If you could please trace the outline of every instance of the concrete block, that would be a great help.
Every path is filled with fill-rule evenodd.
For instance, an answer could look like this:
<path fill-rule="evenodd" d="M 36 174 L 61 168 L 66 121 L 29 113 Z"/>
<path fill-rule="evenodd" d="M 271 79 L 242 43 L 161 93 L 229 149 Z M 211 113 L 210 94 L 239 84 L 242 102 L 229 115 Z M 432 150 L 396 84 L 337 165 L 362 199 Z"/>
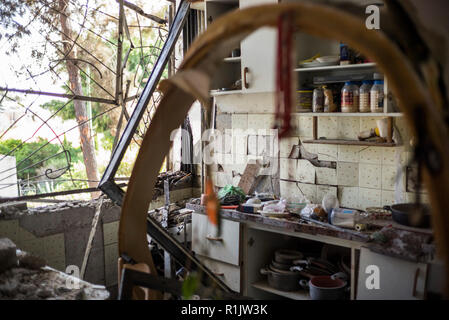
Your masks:
<path fill-rule="evenodd" d="M 364 188 L 381 189 L 382 177 L 382 173 L 381 169 L 382 167 L 380 165 L 360 163 L 359 166 L 359 186 Z"/>
<path fill-rule="evenodd" d="M 114 285 L 118 283 L 117 269 L 118 259 L 118 244 L 112 244 L 110 245 L 106 245 L 104 248 L 105 273 L 105 281 L 107 286 Z"/>
<path fill-rule="evenodd" d="M 317 167 L 315 168 L 316 176 L 316 182 L 317 184 L 330 185 L 337 185 L 337 169 L 330 168 L 324 167 Z"/>
<path fill-rule="evenodd" d="M 298 159 L 297 162 L 296 174 L 296 178 L 295 180 L 300 182 L 307 183 L 315 183 L 316 169 L 318 169 L 314 167 L 312 163 L 311 163 L 307 160 L 302 159 Z"/>
<path fill-rule="evenodd" d="M 92 248 L 90 253 L 89 260 L 86 269 L 84 280 L 96 284 L 105 284 L 105 274 L 104 251 L 104 246 L 100 247 Z M 82 259 L 79 265 L 81 269 Z"/>
<path fill-rule="evenodd" d="M 61 233 L 59 234 L 53 235 L 42 238 L 43 245 L 45 250 L 45 257 L 49 260 L 51 259 L 49 258 L 59 259 L 64 257 L 65 259 L 65 246 L 64 235 L 65 234 Z"/>
<path fill-rule="evenodd" d="M 337 184 L 340 186 L 353 186 L 355 187 L 359 185 L 359 164 L 357 163 L 345 162 L 337 162 Z"/>
<path fill-rule="evenodd" d="M 16 219 L 12 220 L 0 220 L 0 236 L 3 237 L 11 239 L 14 242 L 18 243 L 19 237 L 19 221 Z"/>
<path fill-rule="evenodd" d="M 13 267 L 17 266 L 17 264 L 16 245 L 10 239 L 6 238 L 0 238 L 0 273 Z"/>

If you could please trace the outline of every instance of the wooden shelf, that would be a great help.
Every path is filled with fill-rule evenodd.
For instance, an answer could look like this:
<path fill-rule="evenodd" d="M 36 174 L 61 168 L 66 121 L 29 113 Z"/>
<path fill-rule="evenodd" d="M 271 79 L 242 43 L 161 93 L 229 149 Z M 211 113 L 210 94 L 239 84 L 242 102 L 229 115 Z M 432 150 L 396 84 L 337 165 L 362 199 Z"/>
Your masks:
<path fill-rule="evenodd" d="M 239 62 L 241 61 L 241 57 L 226 57 L 228 58 L 224 58 L 223 61 L 226 62 Z"/>
<path fill-rule="evenodd" d="M 398 112 L 390 113 L 371 113 L 369 112 L 365 113 L 359 112 L 355 113 L 333 112 L 302 112 L 300 113 L 295 113 L 293 114 L 303 116 L 324 117 L 402 117 L 403 113 Z"/>
<path fill-rule="evenodd" d="M 296 72 L 311 72 L 320 71 L 341 70 L 348 70 L 357 69 L 372 68 L 376 68 L 376 64 L 374 63 L 364 63 L 362 64 L 339 65 L 327 66 L 319 67 L 301 68 L 297 68 L 293 70 Z"/>
<path fill-rule="evenodd" d="M 240 94 L 244 92 L 241 90 L 211 90 L 210 92 L 211 96 L 227 95 L 230 94 Z"/>
<path fill-rule="evenodd" d="M 263 280 L 257 282 L 251 285 L 255 288 L 268 292 L 294 300 L 310 300 L 309 294 L 307 291 L 303 290 L 290 292 L 278 290 L 273 288 L 269 286 L 267 280 Z"/>
<path fill-rule="evenodd" d="M 315 139 L 313 140 L 306 140 L 301 142 L 306 143 L 323 144 L 344 145 L 366 146 L 387 147 L 394 147 L 398 146 L 395 142 L 387 143 L 389 142 L 381 143 L 365 141 L 353 140 L 331 139 Z"/>

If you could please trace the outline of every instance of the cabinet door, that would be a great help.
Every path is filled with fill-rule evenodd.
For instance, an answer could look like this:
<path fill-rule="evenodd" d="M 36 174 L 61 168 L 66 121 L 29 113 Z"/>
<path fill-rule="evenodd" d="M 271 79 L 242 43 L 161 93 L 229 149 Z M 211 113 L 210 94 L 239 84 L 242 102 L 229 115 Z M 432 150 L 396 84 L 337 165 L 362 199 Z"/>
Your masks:
<path fill-rule="evenodd" d="M 240 267 L 201 256 L 198 256 L 198 259 L 212 272 L 234 291 L 239 292 L 241 291 L 241 286 L 240 282 L 241 276 L 241 272 Z"/>
<path fill-rule="evenodd" d="M 411 262 L 404 260 L 372 252 L 366 248 L 361 248 L 357 290 L 357 299 L 365 299 L 372 300 L 385 299 L 408 300 L 425 299 L 427 276 L 427 264 Z M 372 270 L 378 268 L 379 284 L 379 288 L 370 286 L 373 274 Z"/>
<path fill-rule="evenodd" d="M 240 263 L 240 224 L 239 222 L 222 219 L 221 222 L 221 234 L 218 238 L 216 235 L 216 230 L 215 226 L 211 225 L 206 215 L 197 213 L 192 213 L 192 250 L 197 254 L 238 266 Z"/>
<path fill-rule="evenodd" d="M 251 34 L 241 42 L 241 51 L 242 81 L 244 78 L 245 68 L 248 68 L 247 78 L 248 88 L 243 85 L 243 91 L 248 93 L 265 92 L 271 92 L 275 91 L 276 50 L 277 37 L 277 33 L 275 28 L 264 27 Z M 243 9 L 252 6 L 278 3 L 278 0 L 240 0 L 240 8 Z"/>

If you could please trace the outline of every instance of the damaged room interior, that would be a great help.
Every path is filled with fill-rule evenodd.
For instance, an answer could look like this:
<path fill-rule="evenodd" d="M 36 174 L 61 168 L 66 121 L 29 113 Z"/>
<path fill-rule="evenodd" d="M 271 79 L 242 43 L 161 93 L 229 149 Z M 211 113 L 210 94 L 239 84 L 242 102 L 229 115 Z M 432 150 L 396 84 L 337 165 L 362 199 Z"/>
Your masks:
<path fill-rule="evenodd" d="M 446 300 L 449 295 L 449 150 L 449 26 L 447 1 L 389 0 L 56 0 L 9 1 L 0 4 L 0 300 Z"/>

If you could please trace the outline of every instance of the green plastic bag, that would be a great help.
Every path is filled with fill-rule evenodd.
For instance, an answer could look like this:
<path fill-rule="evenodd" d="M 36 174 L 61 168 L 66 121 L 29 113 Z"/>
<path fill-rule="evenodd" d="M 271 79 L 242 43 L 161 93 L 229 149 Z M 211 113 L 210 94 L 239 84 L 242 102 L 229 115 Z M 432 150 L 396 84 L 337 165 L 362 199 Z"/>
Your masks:
<path fill-rule="evenodd" d="M 242 189 L 238 187 L 233 187 L 235 186 L 229 184 L 219 190 L 218 195 L 218 199 L 221 200 L 227 197 L 232 197 L 237 196 L 240 198 L 240 202 L 244 201 L 246 196 Z"/>

